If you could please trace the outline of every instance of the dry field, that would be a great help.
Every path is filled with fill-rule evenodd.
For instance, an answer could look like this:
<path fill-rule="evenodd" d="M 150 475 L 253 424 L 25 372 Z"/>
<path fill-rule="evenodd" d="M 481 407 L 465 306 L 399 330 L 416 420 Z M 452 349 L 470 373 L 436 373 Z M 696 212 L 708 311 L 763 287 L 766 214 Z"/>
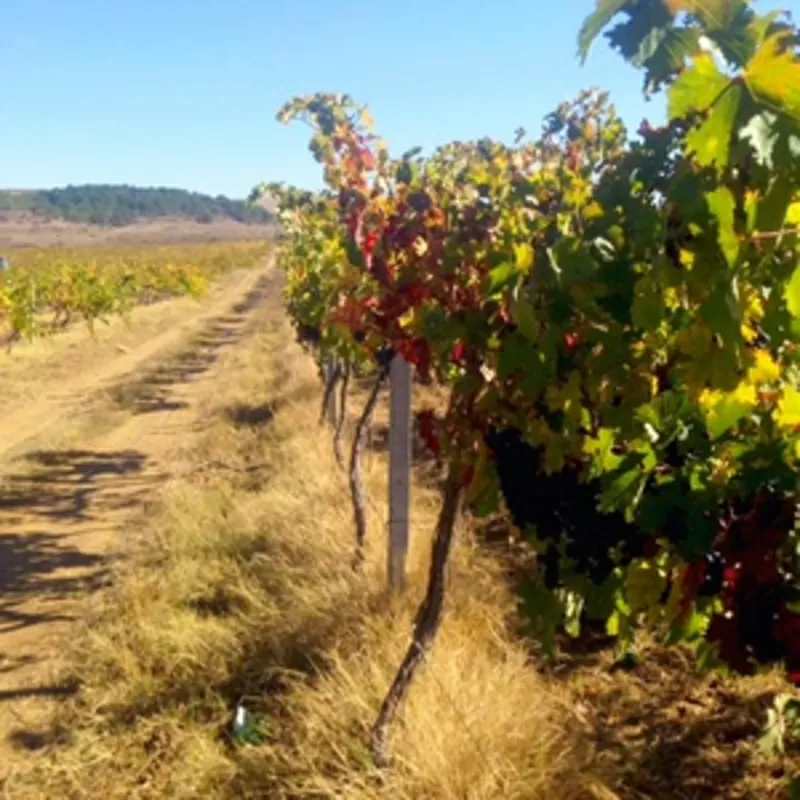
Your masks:
<path fill-rule="evenodd" d="M 0 217 L 0 256 L 4 249 L 24 247 L 74 246 L 124 244 L 167 244 L 212 241 L 261 240 L 274 236 L 274 226 L 268 225 L 240 223 L 231 219 L 217 219 L 207 224 L 184 218 L 165 218 L 154 220 L 144 220 L 124 226 L 110 227 L 79 223 L 58 219 L 48 219 L 28 213 L 12 212 L 1 212 Z"/>

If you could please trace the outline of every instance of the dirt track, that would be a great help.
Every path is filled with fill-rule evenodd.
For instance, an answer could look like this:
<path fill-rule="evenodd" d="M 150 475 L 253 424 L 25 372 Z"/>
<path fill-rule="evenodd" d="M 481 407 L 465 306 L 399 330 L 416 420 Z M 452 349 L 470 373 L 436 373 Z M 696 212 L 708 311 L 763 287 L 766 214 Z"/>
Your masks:
<path fill-rule="evenodd" d="M 73 375 L 52 392 L 4 416 L 0 422 L 0 455 L 9 466 L 0 486 L 0 731 L 4 733 L 0 751 L 0 778 L 11 763 L 15 746 L 36 747 L 34 732 L 57 698 L 70 690 L 55 683 L 54 672 L 58 637 L 68 634 L 84 590 L 103 581 L 108 557 L 130 514 L 148 500 L 172 472 L 178 454 L 200 422 L 197 405 L 214 390 L 217 356 L 247 333 L 252 313 L 274 284 L 268 269 L 234 274 L 211 299 L 194 307 L 181 323 L 146 337 L 128 352 L 119 352 L 110 360 Z M 90 397 L 109 398 L 109 422 L 80 440 L 80 447 L 35 449 L 46 430 L 80 415 Z"/>

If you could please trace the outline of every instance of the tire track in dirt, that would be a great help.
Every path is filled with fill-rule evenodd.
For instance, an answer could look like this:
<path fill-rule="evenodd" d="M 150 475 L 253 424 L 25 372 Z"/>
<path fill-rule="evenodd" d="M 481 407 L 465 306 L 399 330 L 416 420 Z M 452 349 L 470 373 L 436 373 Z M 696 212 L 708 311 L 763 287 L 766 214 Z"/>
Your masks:
<path fill-rule="evenodd" d="M 253 270 L 242 270 L 232 276 L 230 283 L 226 283 L 212 303 L 191 316 L 181 325 L 170 328 L 148 339 L 129 352 L 122 352 L 101 366 L 78 374 L 66 384 L 53 387 L 32 405 L 24 406 L 3 415 L 0 421 L 0 456 L 12 457 L 32 439 L 57 426 L 62 418 L 80 405 L 86 398 L 112 386 L 133 373 L 153 358 L 175 346 L 194 333 L 202 330 L 247 296 L 261 280 L 263 273 Z"/>
<path fill-rule="evenodd" d="M 73 690 L 57 683 L 55 654 L 59 638 L 69 634 L 70 624 L 79 612 L 83 593 L 104 583 L 116 540 L 131 514 L 156 495 L 160 486 L 173 474 L 187 441 L 202 425 L 198 408 L 200 401 L 212 395 L 220 373 L 216 361 L 227 347 L 235 346 L 273 315 L 278 289 L 274 273 L 269 270 L 246 275 L 186 327 L 164 333 L 92 375 L 78 377 L 69 392 L 103 391 L 114 378 L 126 378 L 111 388 L 111 398 L 130 412 L 117 428 L 82 442 L 80 447 L 27 452 L 17 460 L 24 468 L 4 479 L 0 491 L 0 732 L 0 780 L 18 757 L 42 744 L 34 732 L 42 728 L 58 699 Z M 33 407 L 25 418 L 29 430 L 46 412 Z M 19 421 L 15 440 L 22 446 L 28 437 Z M 69 400 L 61 406 L 61 413 L 69 413 Z M 0 424 L 0 441 L 8 423 Z M 52 408 L 56 400 L 42 401 Z"/>

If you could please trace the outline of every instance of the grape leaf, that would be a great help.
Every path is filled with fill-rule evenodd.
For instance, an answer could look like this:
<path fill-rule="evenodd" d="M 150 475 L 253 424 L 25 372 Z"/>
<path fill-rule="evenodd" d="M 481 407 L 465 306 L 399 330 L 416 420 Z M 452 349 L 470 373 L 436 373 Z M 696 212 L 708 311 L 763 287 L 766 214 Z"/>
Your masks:
<path fill-rule="evenodd" d="M 795 120 L 800 122 L 800 61 L 795 57 L 790 37 L 784 32 L 779 32 L 768 37 L 747 65 L 744 77 L 751 92 L 756 99 L 773 110 L 782 112 Z"/>
<path fill-rule="evenodd" d="M 489 283 L 488 291 L 490 296 L 495 295 L 501 290 L 508 286 L 517 277 L 517 269 L 513 263 L 509 262 L 504 262 L 490 271 L 488 275 Z"/>
<path fill-rule="evenodd" d="M 684 117 L 693 112 L 704 111 L 710 108 L 730 83 L 729 79 L 718 70 L 711 54 L 704 52 L 697 54 L 691 67 L 686 68 L 668 91 L 668 115 L 671 120 Z"/>
<path fill-rule="evenodd" d="M 718 242 L 729 266 L 733 267 L 737 260 L 739 252 L 739 243 L 734 228 L 735 199 L 730 189 L 725 186 L 721 186 L 712 192 L 706 194 L 706 198 L 709 208 L 716 219 L 718 227 Z"/>
<path fill-rule="evenodd" d="M 644 68 L 644 93 L 656 92 L 663 83 L 683 69 L 686 58 L 697 49 L 700 31 L 696 28 L 686 27 L 675 27 L 673 16 L 661 0 L 645 0 L 636 4 L 635 13 L 630 13 L 627 20 L 616 25 L 607 35 L 610 45 L 635 67 Z"/>
<path fill-rule="evenodd" d="M 792 386 L 788 385 L 784 387 L 775 416 L 776 423 L 783 428 L 795 429 L 800 427 L 800 390 Z"/>
<path fill-rule="evenodd" d="M 796 318 L 800 318 L 800 264 L 795 269 L 785 288 L 784 294 L 788 310 Z"/>
<path fill-rule="evenodd" d="M 752 57 L 761 41 L 760 28 L 753 23 L 757 19 L 754 12 L 749 6 L 747 0 L 731 0 L 723 11 L 722 24 L 715 25 L 710 18 L 705 17 L 706 31 L 725 59 L 740 68 L 746 64 Z"/>
<path fill-rule="evenodd" d="M 686 138 L 686 149 L 689 154 L 694 153 L 700 166 L 710 166 L 715 163 L 721 169 L 726 167 L 730 158 L 731 142 L 734 126 L 743 94 L 742 86 L 735 84 L 728 84 L 711 109 L 710 113 L 703 123 L 689 132 Z"/>
<path fill-rule="evenodd" d="M 730 284 L 723 284 L 715 289 L 701 308 L 702 317 L 716 334 L 722 337 L 723 347 L 729 347 L 738 343 L 741 338 L 741 311 L 735 299 Z"/>
<path fill-rule="evenodd" d="M 532 354 L 532 345 L 520 332 L 514 332 L 504 340 L 497 366 L 498 377 L 503 380 L 517 372 L 524 370 L 525 366 L 530 362 Z"/>
<path fill-rule="evenodd" d="M 781 229 L 794 194 L 795 185 L 790 176 L 784 173 L 777 176 L 772 182 L 762 200 L 758 204 L 756 219 L 756 229 L 761 232 L 775 232 Z"/>
<path fill-rule="evenodd" d="M 645 91 L 649 93 L 655 92 L 674 75 L 681 71 L 688 56 L 696 50 L 699 42 L 699 33 L 696 29 L 684 28 L 670 28 L 660 40 L 658 45 L 642 64 L 645 69 Z"/>
<path fill-rule="evenodd" d="M 538 326 L 534 309 L 531 303 L 520 286 L 513 295 L 510 307 L 511 317 L 518 327 L 519 332 L 531 341 L 536 341 L 538 334 Z"/>
<path fill-rule="evenodd" d="M 628 19 L 618 24 L 606 35 L 611 46 L 619 51 L 623 57 L 637 67 L 644 65 L 663 41 L 667 34 L 672 21 L 672 16 L 660 0 L 646 0 L 637 4 L 636 13 L 628 15 Z"/>
<path fill-rule="evenodd" d="M 751 413 L 754 404 L 749 404 L 738 397 L 734 392 L 723 397 L 711 410 L 706 421 L 708 433 L 712 440 L 718 439 L 744 418 Z"/>
<path fill-rule="evenodd" d="M 542 645 L 545 655 L 550 656 L 554 653 L 555 636 L 558 624 L 563 615 L 564 609 L 557 597 L 538 580 L 534 579 L 526 582 L 521 586 L 519 591 L 522 602 L 522 610 L 527 621 L 529 629 Z"/>
<path fill-rule="evenodd" d="M 584 63 L 592 44 L 600 33 L 615 16 L 627 6 L 636 4 L 636 0 L 597 0 L 595 11 L 584 20 L 578 36 L 578 54 Z"/>
<path fill-rule="evenodd" d="M 704 23 L 706 28 L 715 29 L 722 29 L 730 25 L 735 15 L 739 13 L 742 7 L 746 8 L 746 4 L 741 0 L 663 0 L 664 4 L 674 16 L 682 12 L 698 15 Z"/>
<path fill-rule="evenodd" d="M 633 324 L 645 331 L 656 331 L 664 318 L 666 308 L 663 291 L 660 286 L 649 277 L 645 276 L 638 281 L 634 290 L 634 297 L 631 306 L 631 315 Z"/>
<path fill-rule="evenodd" d="M 643 560 L 637 560 L 628 567 L 625 584 L 626 592 L 625 596 L 632 611 L 634 612 L 652 607 L 658 603 L 663 592 L 667 585 L 667 579 L 666 572 L 654 562 Z"/>

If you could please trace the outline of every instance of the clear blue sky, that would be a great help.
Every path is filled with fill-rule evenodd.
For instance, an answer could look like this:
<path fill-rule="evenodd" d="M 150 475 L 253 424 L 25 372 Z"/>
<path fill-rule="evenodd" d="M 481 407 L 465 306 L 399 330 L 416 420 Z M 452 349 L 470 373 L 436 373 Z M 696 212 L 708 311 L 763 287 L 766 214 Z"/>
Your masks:
<path fill-rule="evenodd" d="M 379 132 L 396 152 L 418 144 L 427 148 L 449 140 L 490 136 L 509 140 L 519 125 L 536 132 L 544 115 L 581 88 L 595 85 L 610 89 L 620 114 L 634 127 L 646 115 L 659 120 L 662 103 L 642 101 L 639 75 L 599 40 L 583 68 L 575 56 L 577 30 L 595 0 L 562 0 L 551 5 L 541 0 L 370 0 L 0 0 L 3 76 L 0 82 L 0 187 L 29 188 L 88 182 L 175 186 L 242 197 L 260 180 L 283 180 L 310 188 L 319 184 L 318 169 L 307 150 L 304 126 L 287 129 L 274 121 L 275 111 L 290 96 L 318 91 L 347 92 L 370 105 Z M 767 0 L 758 5 L 773 7 L 778 0 Z"/>

